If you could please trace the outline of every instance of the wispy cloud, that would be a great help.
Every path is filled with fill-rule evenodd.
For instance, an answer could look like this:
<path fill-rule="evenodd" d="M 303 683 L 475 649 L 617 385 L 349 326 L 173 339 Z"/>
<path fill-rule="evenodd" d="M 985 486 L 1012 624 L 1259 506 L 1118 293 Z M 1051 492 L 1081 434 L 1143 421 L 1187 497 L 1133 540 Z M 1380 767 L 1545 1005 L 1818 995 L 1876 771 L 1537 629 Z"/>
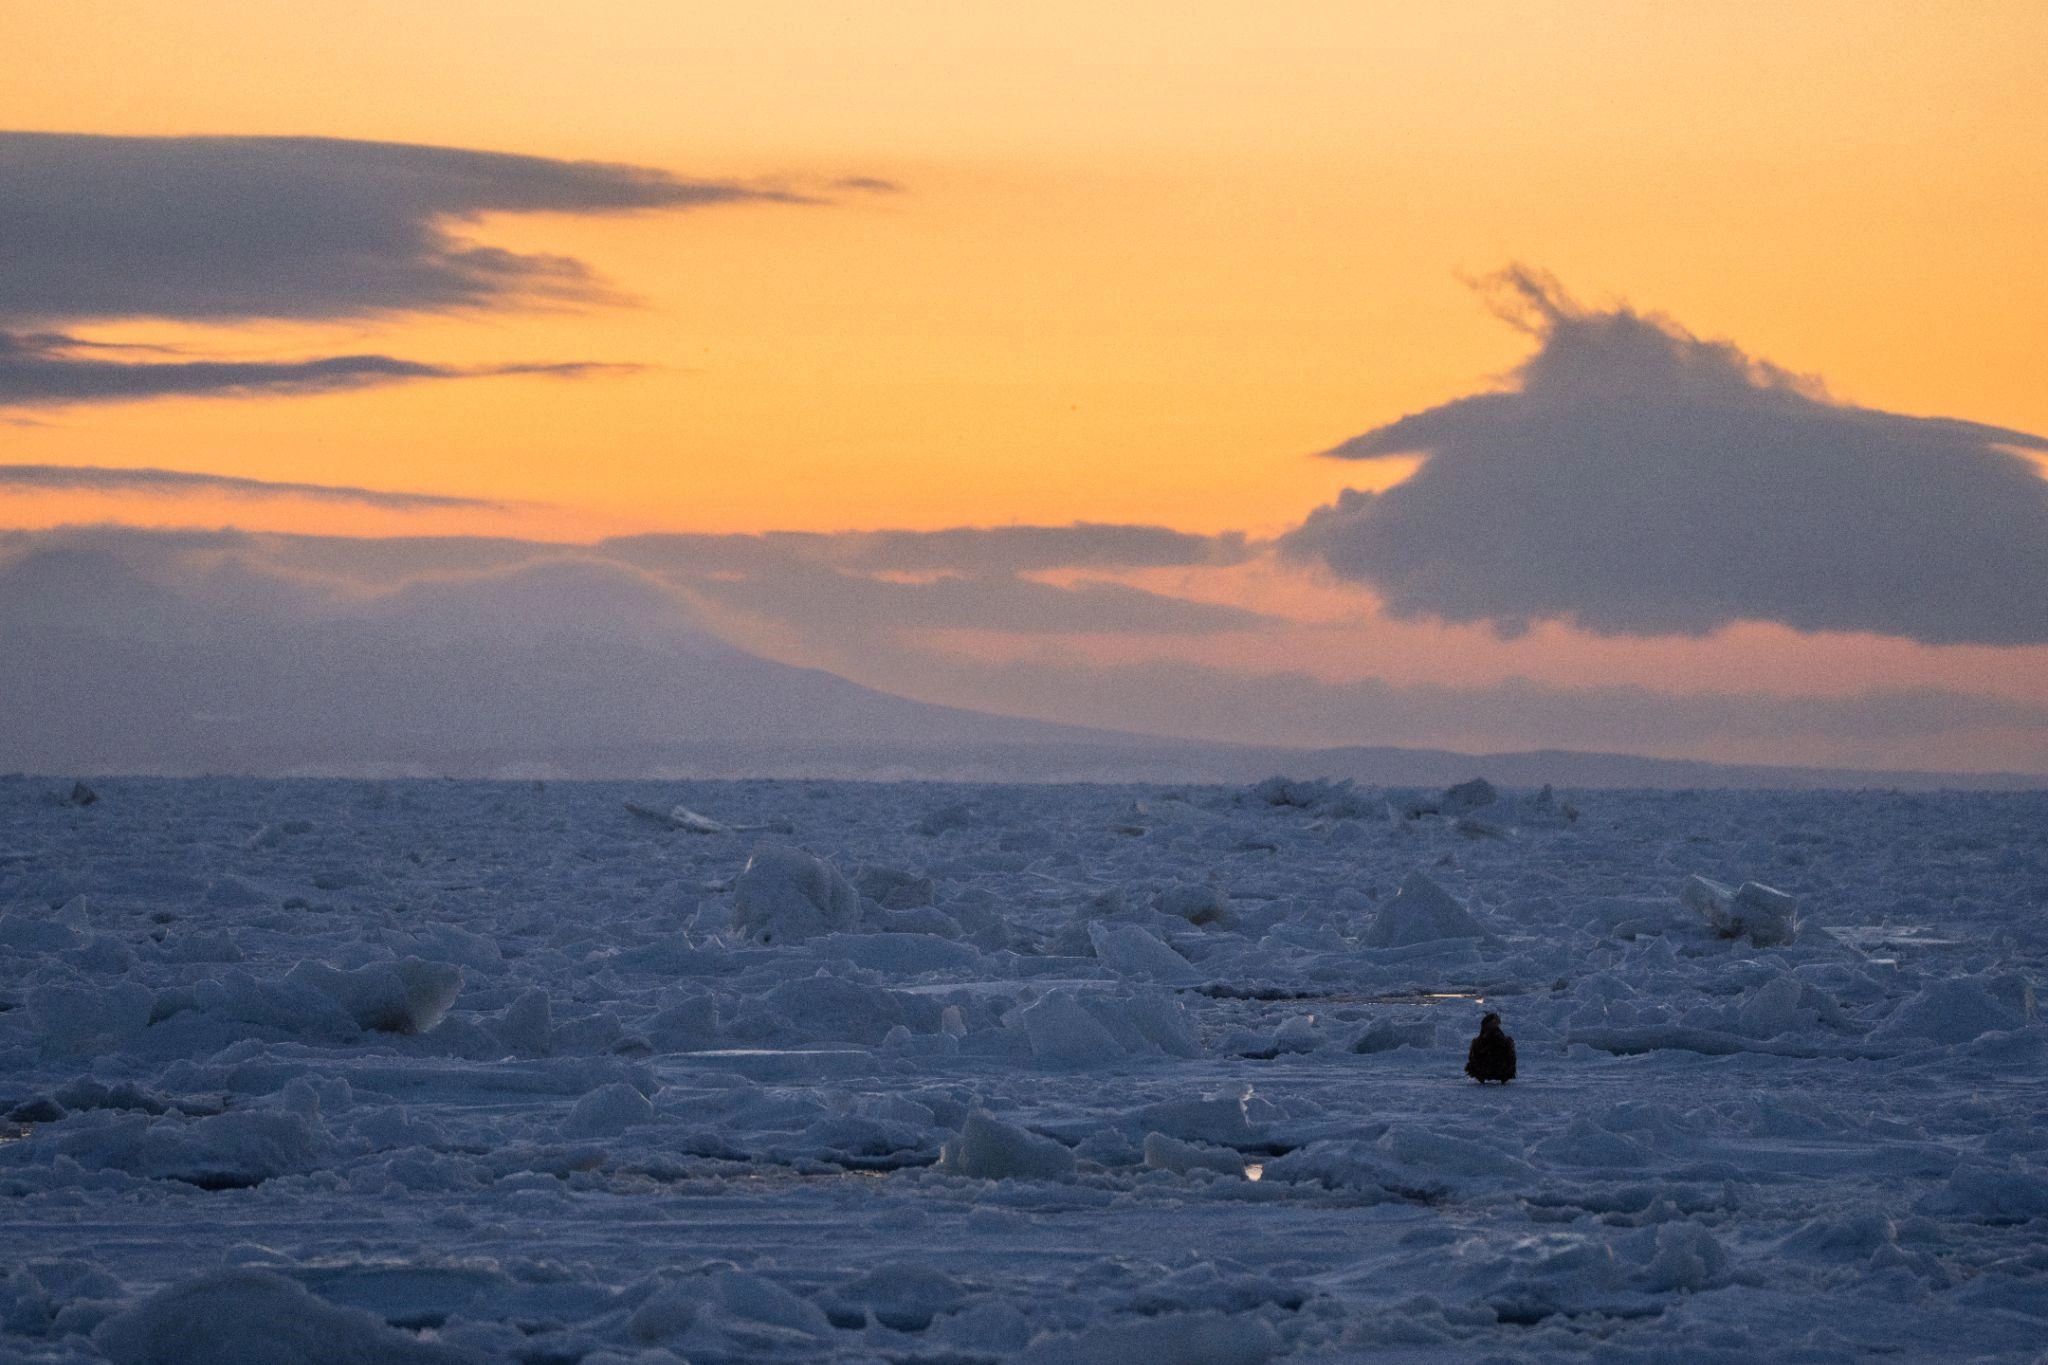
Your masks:
<path fill-rule="evenodd" d="M 1420 471 L 1383 493 L 1347 492 L 1284 539 L 1285 551 L 1372 586 L 1395 616 L 1490 622 L 1505 633 L 1551 618 L 1604 634 L 1706 633 L 1735 620 L 1775 621 L 1805 631 L 1871 632 L 1937 643 L 2011 644 L 2048 642 L 2048 483 L 2019 451 L 2048 451 L 2048 438 L 1961 420 L 1905 416 L 1832 401 L 1820 385 L 1649 313 L 1580 307 L 1545 277 L 1515 269 L 1496 281 L 1504 312 L 1540 341 L 1507 389 L 1456 400 L 1365 433 L 1327 452 L 1346 461 L 1423 454 Z"/>
<path fill-rule="evenodd" d="M 416 362 L 379 354 L 336 355 L 297 361 L 141 360 L 107 358 L 109 354 L 154 352 L 157 348 L 109 347 L 58 334 L 0 334 L 0 406 L 44 408 L 192 396 L 242 397 L 328 393 L 410 381 L 516 375 L 543 375 L 566 378 L 631 371 L 631 366 L 573 363 L 456 367 Z"/>
<path fill-rule="evenodd" d="M 254 498 L 291 498 L 348 503 L 401 511 L 454 508 L 485 509 L 502 507 L 503 503 L 471 497 L 262 479 L 167 469 L 12 464 L 0 465 L 0 490 L 73 491 L 178 496 L 204 494 Z"/>

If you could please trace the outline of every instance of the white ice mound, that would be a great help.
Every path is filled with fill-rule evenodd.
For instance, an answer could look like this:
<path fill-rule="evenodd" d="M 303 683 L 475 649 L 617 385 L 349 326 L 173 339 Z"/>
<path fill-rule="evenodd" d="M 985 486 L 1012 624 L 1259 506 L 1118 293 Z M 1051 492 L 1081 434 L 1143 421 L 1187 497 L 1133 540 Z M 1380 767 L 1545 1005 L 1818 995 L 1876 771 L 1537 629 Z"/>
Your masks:
<path fill-rule="evenodd" d="M 1156 978 L 1171 981 L 1191 980 L 1198 975 L 1185 957 L 1141 926 L 1129 924 L 1113 925 L 1094 920 L 1086 927 L 1096 958 L 1103 966 L 1120 975 Z"/>
<path fill-rule="evenodd" d="M 1059 1142 L 996 1119 L 981 1110 L 970 1111 L 959 1137 L 945 1146 L 939 1168 L 952 1174 L 981 1179 L 1064 1179 L 1073 1173 L 1076 1161 L 1071 1151 Z"/>
<path fill-rule="evenodd" d="M 861 897 L 854 885 L 829 862 L 787 845 L 763 844 L 756 847 L 735 886 L 734 927 L 743 936 L 762 945 L 795 942 L 856 928 L 861 918 Z"/>
<path fill-rule="evenodd" d="M 93 1333 L 94 1346 L 115 1365 L 379 1365 L 453 1365 L 473 1359 L 467 1353 L 420 1341 L 363 1310 L 342 1307 L 319 1298 L 294 1281 L 264 1270 L 238 1269 L 210 1274 L 169 1287 L 139 1305 L 106 1321 Z"/>
<path fill-rule="evenodd" d="M 1138 1361 L 1159 1365 L 1262 1365 L 1280 1351 L 1281 1343 L 1272 1328 L 1258 1318 L 1247 1315 L 1230 1316 L 1214 1312 L 1171 1314 L 1095 1325 L 1075 1334 L 1041 1335 L 1019 1359 L 1020 1365 L 1137 1365 Z"/>
<path fill-rule="evenodd" d="M 439 1024 L 462 989 L 463 975 L 459 967 L 409 957 L 395 961 L 374 963 L 352 970 L 341 970 L 314 961 L 301 961 L 283 979 L 287 987 L 308 987 L 335 1001 L 362 1030 L 409 1034 L 425 1033 Z"/>
<path fill-rule="evenodd" d="M 652 1121 L 656 1114 L 651 1102 L 632 1085 L 622 1082 L 614 1082 L 594 1090 L 581 1097 L 573 1107 L 564 1124 L 563 1135 L 573 1138 L 616 1137 L 632 1126 Z"/>
<path fill-rule="evenodd" d="M 1680 900 L 1685 907 L 1703 916 L 1718 935 L 1725 938 L 1747 937 L 1758 947 L 1778 946 L 1793 943 L 1797 934 L 1797 900 L 1787 893 L 1756 882 L 1744 882 L 1738 890 L 1695 874 L 1681 887 Z"/>
<path fill-rule="evenodd" d="M 1410 873 L 1395 896 L 1379 909 L 1362 940 L 1369 947 L 1401 947 L 1440 940 L 1485 937 L 1485 931 L 1464 905 L 1418 869 Z"/>

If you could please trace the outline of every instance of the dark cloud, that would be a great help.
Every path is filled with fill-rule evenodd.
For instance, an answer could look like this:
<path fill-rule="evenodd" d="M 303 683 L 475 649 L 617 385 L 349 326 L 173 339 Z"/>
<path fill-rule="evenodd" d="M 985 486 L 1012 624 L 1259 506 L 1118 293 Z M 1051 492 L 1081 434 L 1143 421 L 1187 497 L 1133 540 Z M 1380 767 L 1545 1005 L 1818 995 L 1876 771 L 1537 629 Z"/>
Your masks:
<path fill-rule="evenodd" d="M 160 347 L 109 345 L 34 326 L 144 319 L 221 323 L 257 319 L 319 321 L 518 306 L 595 304 L 621 301 L 582 261 L 564 255 L 510 252 L 464 235 L 485 215 L 531 213 L 588 215 L 681 210 L 748 201 L 812 202 L 791 191 L 718 180 L 693 180 L 643 167 L 402 144 L 295 137 L 125 137 L 0 131 L 0 324 L 18 324 L 0 332 L 0 407 L 39 407 L 177 396 L 249 397 L 329 392 L 395 382 L 534 372 L 573 378 L 626 367 L 579 364 L 449 367 L 372 353 L 276 362 L 167 358 Z"/>
<path fill-rule="evenodd" d="M 378 354 L 337 355 L 298 361 L 141 360 L 107 358 L 109 353 L 154 352 L 159 348 L 109 347 L 55 334 L 0 334 L 0 407 L 46 408 L 174 397 L 242 397 L 328 393 L 409 381 L 513 375 L 546 375 L 573 379 L 599 372 L 619 372 L 632 367 L 579 364 L 527 364 L 469 368 L 420 363 Z"/>
<path fill-rule="evenodd" d="M 268 480 L 186 471 L 146 468 L 0 464 L 0 489 L 184 495 L 211 494 L 257 498 L 293 498 L 350 503 L 401 511 L 443 508 L 495 508 L 503 504 L 471 497 Z"/>
<path fill-rule="evenodd" d="M 655 169 L 428 146 L 300 137 L 117 137 L 0 132 L 0 244 L 0 318 L 73 320 L 152 317 L 194 320 L 273 318 L 317 320 L 541 302 L 585 302 L 612 297 L 583 263 L 565 256 L 516 253 L 475 243 L 455 230 L 493 213 L 597 214 L 693 208 L 751 200 L 796 201 L 802 196 L 726 181 L 686 180 Z"/>
<path fill-rule="evenodd" d="M 1394 616 L 1489 622 L 1509 633 L 1536 619 L 1561 619 L 1602 634 L 1706 633 L 1735 620 L 1773 621 L 1806 631 L 1865 631 L 1935 643 L 2021 644 L 2048 641 L 2048 483 L 2018 450 L 2048 451 L 2043 437 L 1969 422 L 1905 416 L 1834 402 L 1817 385 L 1652 314 L 1579 308 L 1546 279 L 1516 270 L 1499 281 L 1515 315 L 1542 343 L 1507 390 L 1453 401 L 1366 433 L 1327 453 L 1354 461 L 1417 453 L 1426 459 L 1415 475 L 1380 494 L 1348 491 L 1284 539 L 1283 550 L 1375 587 Z"/>
<path fill-rule="evenodd" d="M 904 192 L 904 186 L 897 182 L 883 178 L 868 176 L 854 176 L 842 178 L 831 183 L 833 189 L 870 193 L 893 194 Z"/>

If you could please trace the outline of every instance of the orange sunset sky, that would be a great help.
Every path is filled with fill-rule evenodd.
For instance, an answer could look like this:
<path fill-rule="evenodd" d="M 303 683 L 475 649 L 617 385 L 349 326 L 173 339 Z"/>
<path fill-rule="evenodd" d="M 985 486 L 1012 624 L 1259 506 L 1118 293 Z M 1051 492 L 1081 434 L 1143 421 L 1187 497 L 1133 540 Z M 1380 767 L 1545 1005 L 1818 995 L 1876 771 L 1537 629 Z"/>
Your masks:
<path fill-rule="evenodd" d="M 624 211 L 492 212 L 433 220 L 463 244 L 580 262 L 595 283 L 574 296 L 201 317 L 196 310 L 15 304 L 0 267 L 0 332 L 165 349 L 64 354 L 266 363 L 369 353 L 454 371 L 541 363 L 605 369 L 83 402 L 0 386 L 0 465 L 163 470 L 476 501 L 410 508 L 256 487 L 0 482 L 0 526 L 26 532 L 97 523 L 351 536 L 484 536 L 581 545 L 647 532 L 739 534 L 1115 523 L 1231 538 L 1192 560 L 1032 564 L 1023 584 L 1240 610 L 1203 623 L 1022 626 L 901 614 L 864 635 L 692 580 L 675 586 L 728 639 L 925 700 L 1162 733 L 1294 743 L 1602 748 L 1741 761 L 2048 771 L 2048 626 L 2027 606 L 1977 610 L 1991 596 L 2047 596 L 2048 522 L 2009 471 L 2042 467 L 2024 436 L 2048 432 L 2047 6 L 2023 4 L 677 4 L 369 1 L 342 6 L 181 2 L 8 5 L 0 47 L 0 129 L 71 134 L 313 136 L 615 163 L 776 196 Z M 1519 386 L 1518 431 L 1542 431 L 1571 471 L 1579 416 L 1606 438 L 1663 400 L 1608 351 L 1561 379 L 1522 365 L 1573 342 L 1667 348 L 1688 375 L 1739 348 L 1734 445 L 1779 451 L 1770 423 L 1843 420 L 1841 459 L 1799 486 L 1824 527 L 1834 506 L 1877 507 L 1864 544 L 1800 569 L 1812 536 L 1790 523 L 1729 557 L 1784 568 L 1708 581 L 1681 601 L 1629 599 L 1664 551 L 1556 571 L 1538 548 L 1504 555 L 1482 584 L 1415 547 L 1446 527 L 1522 546 L 1513 440 L 1467 424 L 1435 446 L 1318 456 L 1408 415 Z M 1639 500 L 1598 525 L 1644 526 L 1715 498 L 1706 473 L 1667 496 L 1651 471 L 1699 459 L 1618 435 L 1645 472 Z M 1442 489 L 1408 504 L 1334 500 L 1393 488 L 1441 461 Z M 1903 418 L 1947 418 L 1996 430 L 1954 450 Z M 839 567 L 865 586 L 980 571 Z M 1975 560 L 1976 499 L 2013 513 Z M 1519 262 L 1557 283 L 1519 294 L 1497 274 Z M 2018 493 L 1939 482 L 1964 465 Z M 1452 441 L 1474 442 L 1469 482 L 1453 482 Z M 1634 342 L 1595 325 L 1616 319 L 1651 329 Z M 0 171 L 37 194 L 39 165 Z M 1915 503 L 1954 511 L 1921 527 Z"/>

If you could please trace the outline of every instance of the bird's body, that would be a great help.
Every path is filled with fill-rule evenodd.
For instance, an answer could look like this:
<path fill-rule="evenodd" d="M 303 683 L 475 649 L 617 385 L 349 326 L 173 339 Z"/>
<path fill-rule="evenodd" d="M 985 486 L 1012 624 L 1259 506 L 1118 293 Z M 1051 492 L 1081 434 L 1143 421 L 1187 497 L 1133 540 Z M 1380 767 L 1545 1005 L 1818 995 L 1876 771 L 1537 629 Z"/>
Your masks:
<path fill-rule="evenodd" d="M 1466 1074 L 1482 1084 L 1488 1081 L 1509 1082 L 1516 1077 L 1516 1055 L 1513 1039 L 1504 1033 L 1498 1013 L 1487 1013 L 1482 1021 L 1479 1033 L 1470 1044 L 1465 1070 Z"/>

